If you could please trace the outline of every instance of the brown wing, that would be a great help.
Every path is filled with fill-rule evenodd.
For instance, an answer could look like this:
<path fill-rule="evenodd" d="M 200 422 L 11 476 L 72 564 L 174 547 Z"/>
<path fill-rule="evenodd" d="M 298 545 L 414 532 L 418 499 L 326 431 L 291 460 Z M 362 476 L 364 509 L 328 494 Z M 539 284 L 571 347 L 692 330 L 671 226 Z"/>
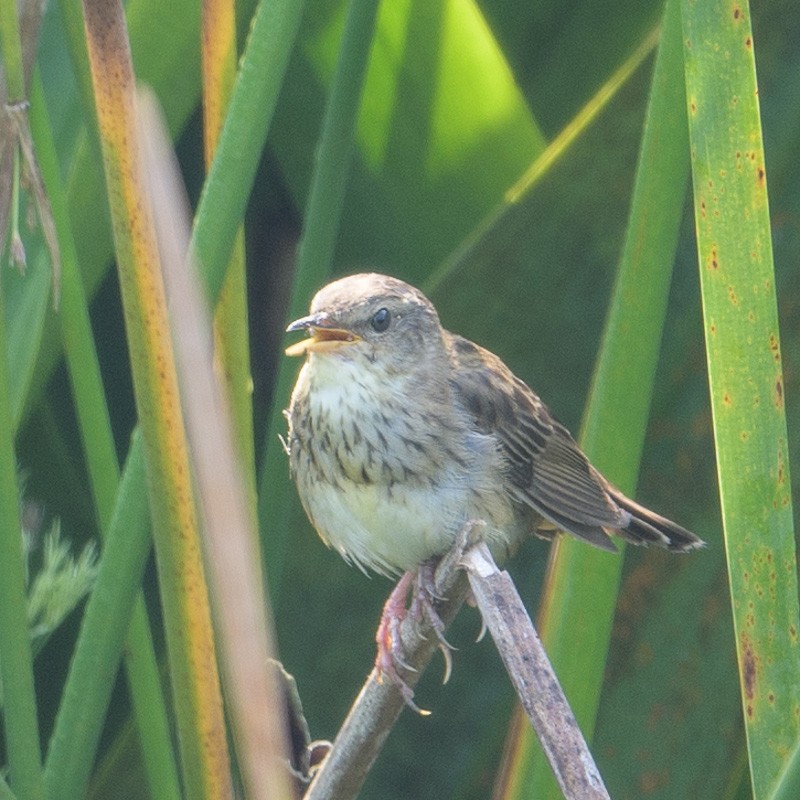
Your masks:
<path fill-rule="evenodd" d="M 605 479 L 593 468 L 568 431 L 556 421 L 537 395 L 511 372 L 500 359 L 488 351 L 459 336 L 448 334 L 453 372 L 453 388 L 464 407 L 474 418 L 477 427 L 483 432 L 497 437 L 507 462 L 508 491 L 519 503 L 536 511 L 549 522 L 606 550 L 616 551 L 604 529 L 617 529 L 629 523 L 630 517 L 609 496 Z"/>

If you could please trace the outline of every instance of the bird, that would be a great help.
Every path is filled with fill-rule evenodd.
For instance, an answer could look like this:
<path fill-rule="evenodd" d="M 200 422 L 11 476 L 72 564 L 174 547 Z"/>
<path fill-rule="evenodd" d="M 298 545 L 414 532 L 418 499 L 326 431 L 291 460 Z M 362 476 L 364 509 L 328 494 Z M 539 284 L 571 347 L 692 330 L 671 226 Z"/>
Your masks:
<path fill-rule="evenodd" d="M 617 551 L 609 533 L 638 545 L 654 545 L 675 552 L 688 552 L 705 544 L 696 534 L 632 500 L 605 478 L 589 461 L 565 426 L 557 420 L 537 394 L 492 352 L 443 327 L 433 304 L 421 291 L 399 279 L 379 273 L 360 273 L 329 282 L 313 296 L 308 315 L 289 324 L 287 332 L 305 332 L 309 336 L 285 349 L 288 356 L 305 357 L 287 409 L 289 468 L 306 514 L 323 541 L 360 569 L 390 576 L 414 571 L 450 549 L 467 523 L 481 521 L 482 537 L 496 558 L 505 558 L 530 533 L 552 540 L 561 530 L 605 551 Z M 385 672 L 392 670 L 387 658 L 378 659 Z M 382 623 L 384 638 L 392 625 Z"/>
<path fill-rule="evenodd" d="M 343 277 L 323 287 L 312 300 L 309 315 L 291 323 L 286 331 L 307 331 L 310 337 L 287 348 L 287 356 L 307 356 L 293 390 L 287 415 L 290 470 L 307 516 L 324 541 L 361 568 L 389 575 L 402 573 L 447 550 L 469 519 L 483 520 L 488 545 L 511 547 L 529 532 L 549 539 L 563 530 L 601 549 L 615 552 L 609 531 L 634 544 L 656 545 L 678 553 L 692 550 L 704 544 L 695 534 L 627 497 L 592 466 L 571 435 L 536 394 L 493 353 L 442 327 L 434 305 L 417 289 L 398 279 L 373 272 Z"/>

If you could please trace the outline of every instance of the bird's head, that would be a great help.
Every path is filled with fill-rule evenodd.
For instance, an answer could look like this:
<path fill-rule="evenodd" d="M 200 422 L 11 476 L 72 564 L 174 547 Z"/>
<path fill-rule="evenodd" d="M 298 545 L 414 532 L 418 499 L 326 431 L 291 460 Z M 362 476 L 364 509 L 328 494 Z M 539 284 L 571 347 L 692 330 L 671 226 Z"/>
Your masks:
<path fill-rule="evenodd" d="M 428 358 L 432 353 L 443 352 L 442 332 L 435 308 L 420 291 L 400 280 L 376 273 L 364 273 L 343 278 L 326 285 L 313 297 L 309 315 L 293 322 L 287 328 L 288 332 L 307 331 L 310 337 L 288 347 L 285 354 L 292 356 L 311 354 L 347 359 L 366 359 L 387 369 L 390 365 L 400 371 L 409 371 L 422 359 Z"/>

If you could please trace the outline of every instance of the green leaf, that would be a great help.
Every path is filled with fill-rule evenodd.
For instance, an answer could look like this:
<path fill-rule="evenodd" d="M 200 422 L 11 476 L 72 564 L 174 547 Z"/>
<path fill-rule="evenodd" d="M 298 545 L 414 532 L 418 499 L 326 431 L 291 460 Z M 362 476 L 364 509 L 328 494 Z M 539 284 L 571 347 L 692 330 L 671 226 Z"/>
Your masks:
<path fill-rule="evenodd" d="M 17 800 L 16 795 L 13 793 L 8 785 L 0 774 L 0 800 Z"/>
<path fill-rule="evenodd" d="M 626 492 L 633 492 L 644 442 L 688 172 L 683 83 L 674 77 L 682 72 L 678 8 L 674 1 L 668 7 L 655 68 L 627 234 L 595 373 L 581 439 L 587 455 L 606 476 Z M 560 539 L 552 551 L 539 622 L 542 638 L 584 733 L 591 737 L 598 708 L 623 558 L 591 549 L 567 537 Z M 555 796 L 555 785 L 542 752 L 535 746 L 532 758 L 522 751 L 516 756 L 527 766 L 516 770 L 508 797 Z M 515 747 L 533 747 L 532 736 L 526 735 Z"/>
<path fill-rule="evenodd" d="M 4 291 L 0 288 L 0 678 L 5 690 L 5 703 L 3 711 L 4 732 L 13 789 L 26 800 L 37 800 L 44 797 L 43 789 L 36 700 L 33 677 L 31 649 L 28 633 L 25 588 L 25 578 L 17 486 L 17 473 L 14 446 L 14 430 L 11 413 L 8 355 Z"/>
<path fill-rule="evenodd" d="M 32 237 L 33 241 L 28 245 L 29 261 L 25 276 L 7 269 L 0 279 L 2 289 L 6 294 L 6 318 L 8 343 L 9 399 L 13 425 L 15 430 L 19 428 L 34 377 L 34 372 L 42 344 L 50 301 L 51 271 L 47 252 L 39 237 Z"/>
<path fill-rule="evenodd" d="M 545 140 L 478 5 L 468 0 L 447 0 L 421 4 L 405 0 L 381 5 L 357 126 L 357 148 L 349 183 L 334 264 L 348 271 L 369 264 L 421 284 L 434 264 L 446 256 L 502 198 L 504 193 L 544 148 Z M 333 65 L 332 49 L 340 28 L 333 10 L 341 4 L 329 0 L 318 4 L 322 10 L 304 21 L 302 59 L 289 74 L 272 141 L 296 204 L 303 208 L 308 190 L 324 93 Z"/>
<path fill-rule="evenodd" d="M 743 710 L 754 798 L 770 797 L 800 732 L 800 657 L 798 596 L 783 379 L 767 189 L 750 14 L 747 3 L 694 3 L 683 0 L 682 9 L 686 87 L 691 148 L 695 221 L 718 473 Z"/>
<path fill-rule="evenodd" d="M 73 658 L 47 756 L 45 777 L 49 798 L 71 798 L 84 796 L 102 729 L 100 724 L 109 702 L 146 560 L 151 548 L 149 513 L 146 495 L 141 490 L 145 474 L 141 437 L 135 434 L 99 565 L 97 579 L 83 618 L 81 634 Z M 162 784 L 155 786 L 162 794 L 172 795 L 174 778 L 167 771 Z M 145 680 L 148 665 L 145 661 L 140 678 Z M 140 714 L 139 723 L 146 724 L 147 717 Z"/>
<path fill-rule="evenodd" d="M 774 800 L 791 800 L 800 794 L 800 740 L 795 746 L 790 758 L 776 788 L 773 796 Z"/>

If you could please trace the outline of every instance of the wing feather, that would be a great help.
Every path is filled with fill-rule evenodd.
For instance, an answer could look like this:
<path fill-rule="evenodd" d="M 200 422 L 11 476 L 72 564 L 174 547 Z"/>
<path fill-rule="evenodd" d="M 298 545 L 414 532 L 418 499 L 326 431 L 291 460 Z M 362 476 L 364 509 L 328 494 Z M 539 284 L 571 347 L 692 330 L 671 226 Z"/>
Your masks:
<path fill-rule="evenodd" d="M 609 495 L 606 481 L 591 465 L 567 430 L 557 422 L 537 395 L 511 372 L 501 360 L 488 351 L 459 336 L 449 334 L 450 351 L 453 362 L 453 387 L 464 408 L 472 415 L 476 426 L 481 432 L 495 436 L 506 460 L 510 494 L 520 503 L 534 510 L 555 525 L 606 549 L 614 549 L 603 529 L 625 526 L 630 520 L 629 514 L 621 509 Z"/>

